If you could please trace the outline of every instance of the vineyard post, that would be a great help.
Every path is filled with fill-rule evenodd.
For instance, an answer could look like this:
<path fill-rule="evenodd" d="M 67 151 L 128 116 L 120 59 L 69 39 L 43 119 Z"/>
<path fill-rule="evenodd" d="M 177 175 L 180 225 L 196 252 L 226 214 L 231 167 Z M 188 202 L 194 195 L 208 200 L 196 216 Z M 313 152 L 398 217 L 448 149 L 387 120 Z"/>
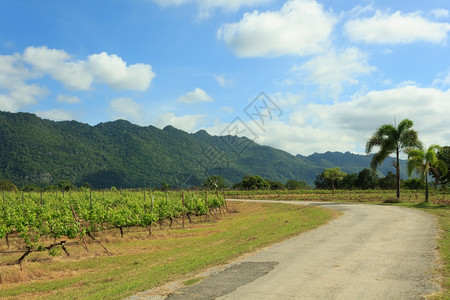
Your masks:
<path fill-rule="evenodd" d="M 3 207 L 5 203 L 5 190 L 2 191 L 3 197 Z"/>
<path fill-rule="evenodd" d="M 184 210 L 185 206 L 185 200 L 184 191 L 182 191 L 182 204 L 183 208 L 182 219 L 182 225 L 184 229 L 185 227 L 185 214 Z"/>
<path fill-rule="evenodd" d="M 22 206 L 24 203 L 24 193 L 22 190 Z"/>
<path fill-rule="evenodd" d="M 41 206 L 43 206 L 43 192 L 40 193 Z"/>
<path fill-rule="evenodd" d="M 154 194 L 152 194 L 151 201 L 151 211 L 150 213 L 152 218 L 153 218 L 153 214 L 154 200 Z M 151 236 L 151 231 L 152 223 L 154 222 L 150 222 L 149 228 L 149 232 Z"/>
<path fill-rule="evenodd" d="M 205 213 L 206 217 L 206 221 L 208 218 L 208 209 L 209 211 L 208 206 L 208 202 L 207 204 L 208 196 L 208 192 L 209 191 L 205 190 L 205 200 L 206 214 Z"/>
<path fill-rule="evenodd" d="M 228 214 L 227 202 L 225 196 L 225 192 L 226 191 L 222 190 L 224 202 L 225 204 L 225 208 Z"/>
<path fill-rule="evenodd" d="M 90 209 L 92 212 L 92 192 L 90 189 Z"/>
<path fill-rule="evenodd" d="M 62 190 L 62 194 L 63 200 L 65 197 L 65 192 L 66 191 Z"/>
<path fill-rule="evenodd" d="M 165 192 L 166 204 L 168 204 L 168 194 L 167 189 Z"/>

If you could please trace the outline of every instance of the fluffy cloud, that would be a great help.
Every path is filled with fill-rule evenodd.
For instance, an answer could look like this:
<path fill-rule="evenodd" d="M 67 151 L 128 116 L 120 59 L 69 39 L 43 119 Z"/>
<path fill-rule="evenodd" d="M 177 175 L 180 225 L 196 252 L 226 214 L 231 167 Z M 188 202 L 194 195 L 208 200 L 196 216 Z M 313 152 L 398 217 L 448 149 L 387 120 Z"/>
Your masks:
<path fill-rule="evenodd" d="M 178 102 L 188 103 L 207 102 L 212 102 L 215 100 L 210 96 L 203 90 L 199 88 L 195 88 L 194 91 L 189 92 L 185 95 L 182 96 L 178 98 Z"/>
<path fill-rule="evenodd" d="M 74 119 L 71 113 L 68 112 L 61 109 L 51 109 L 53 110 L 45 111 L 37 111 L 35 114 L 41 118 L 46 119 L 57 121 L 70 120 L 74 120 Z"/>
<path fill-rule="evenodd" d="M 101 52 L 103 53 L 90 55 L 87 62 L 89 69 L 98 81 L 105 83 L 112 88 L 117 90 L 126 89 L 144 91 L 148 88 L 152 80 L 155 76 L 150 65 L 142 64 L 136 64 L 128 66 L 126 64 L 121 58 L 116 55 L 110 55 L 105 52 Z"/>
<path fill-rule="evenodd" d="M 47 89 L 35 84 L 26 84 L 26 81 L 36 76 L 29 69 L 24 66 L 20 54 L 15 54 L 13 55 L 0 55 L 0 93 L 0 110 L 16 112 L 23 107 L 29 105 L 36 103 L 38 98 L 46 96 L 48 93 Z"/>
<path fill-rule="evenodd" d="M 149 87 L 152 80 L 155 76 L 150 65 L 142 64 L 127 65 L 121 58 L 114 54 L 111 55 L 104 52 L 97 54 L 90 55 L 87 60 L 72 60 L 71 56 L 63 50 L 51 49 L 44 47 L 29 47 L 24 51 L 23 60 L 33 66 L 34 71 L 43 74 L 48 74 L 57 80 L 63 83 L 67 88 L 75 90 L 89 90 L 94 81 L 106 84 L 113 89 L 118 90 L 133 90 L 144 91 Z"/>
<path fill-rule="evenodd" d="M 11 88 L 7 94 L 0 94 L 0 110 L 15 112 L 19 111 L 22 107 L 30 105 L 36 103 L 38 98 L 45 97 L 48 93 L 48 89 L 36 85 L 18 84 Z"/>
<path fill-rule="evenodd" d="M 48 74 L 54 79 L 60 82 L 67 88 L 73 90 L 90 90 L 94 82 L 107 84 L 111 88 L 117 90 L 132 90 L 143 91 L 147 89 L 155 76 L 150 65 L 142 64 L 127 65 L 118 55 L 110 55 L 105 52 L 91 55 L 85 60 L 75 60 L 63 50 L 44 47 L 27 47 L 23 54 L 0 55 L 0 109 L 15 112 L 29 105 L 36 103 L 38 98 L 46 96 L 48 92 L 47 88 L 34 84 L 30 84 L 29 81 L 40 78 Z M 77 97 L 58 96 L 58 102 L 73 103 L 81 102 Z"/>
<path fill-rule="evenodd" d="M 348 21 L 344 26 L 344 30 L 351 40 L 377 44 L 388 44 L 411 43 L 421 41 L 436 43 L 444 43 L 447 38 L 447 32 L 450 31 L 450 23 L 444 23 L 434 22 L 423 17 L 420 12 L 404 14 L 398 11 L 392 14 L 385 13 L 380 11 L 376 11 L 375 15 L 369 18 L 362 18 Z"/>
<path fill-rule="evenodd" d="M 256 135 L 255 142 L 285 150 L 293 154 L 309 155 L 315 152 L 336 151 L 347 151 L 363 153 L 367 141 L 377 128 L 383 124 L 393 124 L 395 118 L 397 123 L 406 117 L 414 122 L 414 127 L 418 132 L 421 139 L 426 145 L 435 144 L 448 145 L 450 138 L 450 122 L 447 115 L 450 110 L 450 90 L 444 91 L 431 88 L 422 88 L 412 85 L 391 89 L 371 92 L 356 96 L 349 101 L 330 104 L 322 104 L 314 103 L 298 105 L 290 115 L 288 120 L 271 120 L 266 123 L 263 131 L 250 120 L 246 123 Z M 220 124 L 206 129 L 213 134 L 220 134 L 228 124 Z"/>
<path fill-rule="evenodd" d="M 329 37 L 336 22 L 336 18 L 331 13 L 324 11 L 323 7 L 314 0 L 292 0 L 285 3 L 279 11 L 274 11 L 245 13 L 242 19 L 238 22 L 223 25 L 218 31 L 217 36 L 219 39 L 223 39 L 228 46 L 238 57 L 278 56 L 287 54 L 304 55 L 321 52 L 327 44 Z"/>
<path fill-rule="evenodd" d="M 12 55 L 0 55 L 0 89 L 8 89 L 17 85 L 21 84 L 25 81 L 33 77 L 33 75 L 29 69 L 24 66 L 19 54 Z"/>
<path fill-rule="evenodd" d="M 112 117 L 115 119 L 124 119 L 131 120 L 136 123 L 141 124 L 142 123 L 143 115 L 141 106 L 130 98 L 119 98 L 113 99 L 110 103 L 110 108 L 113 112 Z"/>
<path fill-rule="evenodd" d="M 333 51 L 331 51 L 326 54 L 318 56 L 303 64 L 303 65 L 294 67 L 292 71 L 299 71 L 302 73 L 306 73 L 311 81 L 334 94 L 340 94 L 343 84 L 349 84 L 353 85 L 358 83 L 357 77 L 361 75 L 365 75 L 375 70 L 376 68 L 368 64 L 366 55 L 362 53 L 356 48 L 350 48 L 340 53 Z"/>
<path fill-rule="evenodd" d="M 173 113 L 166 113 L 156 116 L 152 122 L 156 127 L 162 128 L 168 125 L 170 125 L 182 130 L 189 132 L 193 132 L 198 130 L 199 126 L 206 122 L 207 116 L 203 114 L 177 116 Z"/>

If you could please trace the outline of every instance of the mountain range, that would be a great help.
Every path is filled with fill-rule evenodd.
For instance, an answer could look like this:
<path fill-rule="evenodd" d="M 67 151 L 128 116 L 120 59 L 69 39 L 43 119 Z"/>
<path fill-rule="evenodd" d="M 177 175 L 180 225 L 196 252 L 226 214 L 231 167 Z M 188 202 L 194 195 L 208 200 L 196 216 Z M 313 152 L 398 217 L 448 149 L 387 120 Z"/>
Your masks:
<path fill-rule="evenodd" d="M 315 153 L 308 156 L 294 155 L 272 147 L 260 145 L 245 137 L 230 136 L 213 136 L 202 130 L 191 134 L 170 126 L 160 129 L 153 126 L 138 126 L 124 120 L 102 123 L 94 126 L 74 121 L 62 121 L 58 122 L 42 119 L 31 113 L 12 113 L 0 111 L 0 179 L 9 179 L 19 186 L 30 184 L 45 186 L 67 180 L 79 186 L 86 181 L 94 188 L 154 187 L 166 183 L 175 188 L 184 188 L 200 185 L 210 175 L 222 175 L 229 184 L 239 182 L 245 174 L 259 175 L 267 179 L 285 182 L 290 179 L 303 180 L 312 185 L 316 176 L 325 169 L 338 166 L 346 173 L 356 173 L 370 166 L 371 156 L 337 152 Z M 394 170 L 391 159 L 387 159 L 378 170 L 380 177 Z M 402 160 L 403 178 L 406 174 L 405 169 L 406 162 Z"/>

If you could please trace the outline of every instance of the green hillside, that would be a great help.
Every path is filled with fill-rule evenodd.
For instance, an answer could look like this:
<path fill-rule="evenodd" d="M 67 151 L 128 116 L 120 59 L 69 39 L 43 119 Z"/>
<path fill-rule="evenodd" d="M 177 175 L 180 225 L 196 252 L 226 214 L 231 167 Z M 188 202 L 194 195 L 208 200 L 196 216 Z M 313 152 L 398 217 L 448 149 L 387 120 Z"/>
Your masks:
<path fill-rule="evenodd" d="M 221 174 L 230 184 L 240 181 L 244 175 L 251 174 L 259 175 L 265 178 L 284 182 L 289 179 L 304 180 L 312 185 L 316 175 L 322 172 L 324 168 L 340 166 L 346 171 L 357 172 L 369 166 L 371 158 L 348 153 L 342 154 L 347 158 L 339 163 L 324 154 L 315 154 L 309 157 L 295 156 L 288 153 L 271 147 L 259 145 L 248 139 L 234 136 L 212 136 L 203 130 L 190 134 L 170 126 L 160 129 L 153 126 L 142 127 L 123 120 L 103 123 L 93 126 L 73 121 L 56 122 L 42 119 L 33 114 L 0 112 L 0 179 L 9 179 L 17 185 L 36 184 L 41 186 L 56 184 L 62 180 L 67 180 L 79 186 L 86 181 L 94 188 L 125 187 L 152 187 L 167 183 L 176 188 L 184 188 L 201 184 L 210 175 Z"/>

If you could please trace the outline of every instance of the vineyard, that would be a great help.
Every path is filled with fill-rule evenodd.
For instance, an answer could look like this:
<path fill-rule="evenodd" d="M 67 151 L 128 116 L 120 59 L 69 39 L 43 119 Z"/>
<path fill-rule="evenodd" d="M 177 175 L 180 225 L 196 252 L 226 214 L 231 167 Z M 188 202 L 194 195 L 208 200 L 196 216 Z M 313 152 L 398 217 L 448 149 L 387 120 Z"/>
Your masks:
<path fill-rule="evenodd" d="M 152 233 L 152 226 L 166 222 L 171 228 L 174 221 L 184 227 L 186 221 L 193 223 L 193 217 L 206 216 L 217 217 L 222 214 L 222 208 L 226 205 L 223 194 L 204 191 L 200 192 L 155 192 L 146 190 L 138 191 L 93 191 L 86 190 L 78 192 L 31 193 L 13 192 L 3 192 L 0 213 L 0 240 L 5 241 L 0 243 L 0 252 L 5 253 L 23 253 L 13 264 L 20 264 L 30 253 L 44 251 L 54 254 L 58 249 L 62 249 L 69 256 L 68 244 L 80 244 L 88 251 L 86 239 L 94 241 L 102 246 L 105 252 L 109 251 L 98 238 L 98 233 L 107 230 L 118 230 L 123 238 L 125 228 L 137 227 L 146 228 L 150 237 Z M 13 238 L 19 249 L 10 249 L 10 242 Z M 52 242 L 48 243 L 49 237 Z"/>

